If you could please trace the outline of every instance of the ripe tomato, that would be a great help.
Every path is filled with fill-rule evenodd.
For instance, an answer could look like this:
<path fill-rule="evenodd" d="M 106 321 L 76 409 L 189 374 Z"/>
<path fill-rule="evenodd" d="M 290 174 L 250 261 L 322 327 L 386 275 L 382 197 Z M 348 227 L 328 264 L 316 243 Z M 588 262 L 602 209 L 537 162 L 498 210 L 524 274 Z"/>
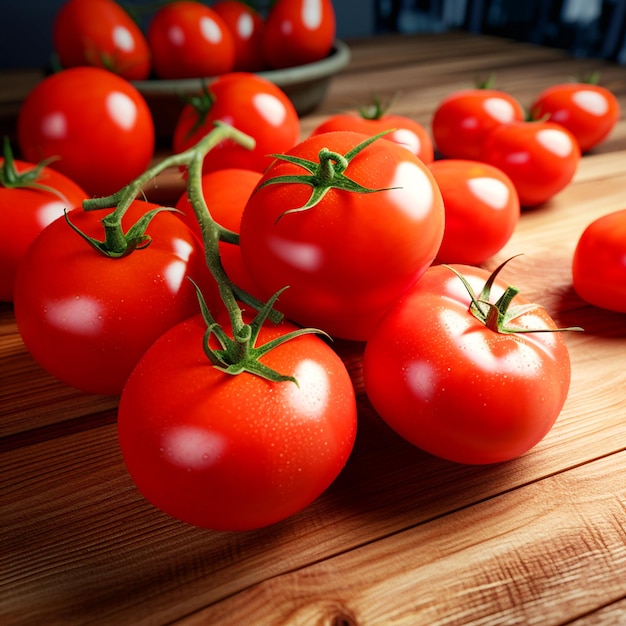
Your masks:
<path fill-rule="evenodd" d="M 572 268 L 574 289 L 581 298 L 594 306 L 626 314 L 626 208 L 605 215 L 590 223 L 580 237 L 575 250 Z"/>
<path fill-rule="evenodd" d="M 249 150 L 231 141 L 222 142 L 207 154 L 203 164 L 205 172 L 226 168 L 237 168 L 264 171 L 273 159 L 272 154 L 285 152 L 298 141 L 300 133 L 300 123 L 297 112 L 288 97 L 278 86 L 266 79 L 250 73 L 234 72 L 220 77 L 210 84 L 203 101 L 196 105 L 189 103 L 183 108 L 175 128 L 173 138 L 173 151 L 178 153 L 194 145 L 214 127 L 215 121 L 222 121 L 253 137 L 256 142 L 255 149 Z"/>
<path fill-rule="evenodd" d="M 526 452 L 545 436 L 557 418 L 567 397 L 570 381 L 570 359 L 563 335 L 558 332 L 507 333 L 494 331 L 470 312 L 470 297 L 461 280 L 447 266 L 431 266 L 414 287 L 381 322 L 367 344 L 364 353 L 364 382 L 367 395 L 380 416 L 400 435 L 421 449 L 450 461 L 471 464 L 495 463 L 512 459 Z M 555 324 L 545 310 L 539 307 L 513 318 L 507 325 L 512 328 L 555 329 Z M 460 265 L 455 268 L 463 274 L 478 295 L 490 273 L 477 267 Z M 495 303 L 507 287 L 498 277 L 492 287 L 490 300 Z M 516 294 L 512 304 L 524 305 L 529 301 Z"/>
<path fill-rule="evenodd" d="M 220 15 L 233 36 L 235 48 L 235 60 L 233 70 L 238 71 L 254 72 L 263 70 L 266 66 L 262 50 L 262 41 L 265 24 L 264 20 L 260 13 L 241 0 L 220 0 L 212 5 L 213 10 Z"/>
<path fill-rule="evenodd" d="M 367 188 L 381 190 L 371 193 L 352 191 L 331 186 L 314 207 L 300 211 L 312 194 L 311 186 L 297 182 L 277 182 L 263 186 L 267 182 L 282 176 L 301 176 L 308 173 L 303 166 L 279 158 L 269 167 L 245 208 L 241 225 L 241 253 L 250 274 L 267 297 L 288 285 L 276 306 L 288 318 L 302 325 L 320 328 L 333 336 L 364 341 L 385 311 L 417 280 L 434 259 L 442 239 L 444 212 L 442 198 L 433 176 L 415 155 L 393 142 L 377 139 L 351 158 L 344 172 L 349 179 Z M 287 152 L 287 156 L 308 160 L 322 172 L 365 141 L 372 141 L 365 135 L 344 130 L 310 137 Z M 342 184 L 341 174 L 335 173 L 330 183 Z"/>
<path fill-rule="evenodd" d="M 78 67 L 63 70 L 44 79 L 31 91 L 23 103 L 18 114 L 17 129 L 18 144 L 25 161 L 36 162 L 53 157 L 50 167 L 65 174 L 93 196 L 105 196 L 116 192 L 146 170 L 153 156 L 155 137 L 154 125 L 150 111 L 142 95 L 126 80 L 106 70 L 94 67 Z"/>
<path fill-rule="evenodd" d="M 517 189 L 521 207 L 531 207 L 546 202 L 569 184 L 576 172 L 581 154 L 577 142 L 570 132 L 560 125 L 550 122 L 518 122 L 499 126 L 490 133 L 483 144 L 482 160 L 498 168 L 507 174 Z"/>
<path fill-rule="evenodd" d="M 151 55 L 147 40 L 140 28 L 120 5 L 112 0 L 68 0 L 61 7 L 55 16 L 53 27 L 53 45 L 61 66 L 65 68 L 88 65 L 107 69 L 129 80 L 145 80 L 151 71 Z"/>
<path fill-rule="evenodd" d="M 27 249 L 38 234 L 50 223 L 64 214 L 64 210 L 70 211 L 79 207 L 87 195 L 77 184 L 62 174 L 46 166 L 39 166 L 13 159 L 11 155 L 9 159 L 0 159 L 0 301 L 12 301 L 17 268 Z"/>
<path fill-rule="evenodd" d="M 520 217 L 520 204 L 516 189 L 509 177 L 499 169 L 484 163 L 475 161 L 451 159 L 441 159 L 430 164 L 429 168 L 437 183 L 442 194 L 445 210 L 445 225 L 443 239 L 436 258 L 437 263 L 459 263 L 473 265 L 480 265 L 504 247 L 511 237 Z"/>
<path fill-rule="evenodd" d="M 266 526 L 295 514 L 321 495 L 342 470 L 353 448 L 356 430 L 356 405 L 352 382 L 342 361 L 328 345 L 315 335 L 304 335 L 281 344 L 262 357 L 262 361 L 282 374 L 294 376 L 298 382 L 271 382 L 251 373 L 227 374 L 211 365 L 203 350 L 206 325 L 199 315 L 172 328 L 147 351 L 130 377 L 121 396 L 118 415 L 119 442 L 128 470 L 141 493 L 155 506 L 171 516 L 193 525 L 218 530 L 246 530 Z M 258 339 L 263 344 L 296 328 L 286 323 L 279 326 L 263 325 Z"/>
<path fill-rule="evenodd" d="M 232 71 L 235 60 L 235 45 L 233 37 L 225 22 L 213 9 L 194 0 L 180 0 L 161 6 L 154 14 L 148 26 L 147 35 L 153 58 L 153 70 L 160 79 L 176 79 L 214 76 Z"/>
<path fill-rule="evenodd" d="M 576 139 L 582 152 L 587 152 L 606 139 L 620 118 L 620 108 L 618 100 L 612 92 L 599 85 L 588 83 L 568 83 L 555 85 L 541 92 L 531 107 L 531 111 L 534 118 L 541 119 L 547 116 L 550 121 L 560 124 L 569 130 Z"/>
<path fill-rule="evenodd" d="M 335 114 L 324 121 L 315 128 L 312 134 L 344 130 L 357 132 L 373 136 L 385 131 L 391 131 L 384 135 L 385 139 L 392 141 L 407 148 L 425 163 L 429 165 L 434 159 L 434 150 L 432 141 L 426 129 L 416 121 L 408 117 L 386 113 L 378 106 L 370 117 L 367 112 L 363 111 L 359 114 Z"/>
<path fill-rule="evenodd" d="M 205 264 L 203 252 L 188 227 L 174 213 L 160 212 L 149 225 L 147 231 L 153 243 L 122 258 L 109 258 L 96 251 L 61 218 L 47 226 L 28 249 L 18 270 L 15 287 L 14 306 L 17 325 L 27 349 L 41 366 L 64 383 L 89 393 L 118 395 L 132 369 L 147 348 L 168 328 L 198 312 L 199 306 L 195 290 L 188 277 L 203 286 L 210 303 L 219 297 L 210 295 L 209 288 L 216 290 Z M 70 218 L 73 224 L 89 235 L 102 240 L 104 231 L 100 221 L 110 210 L 73 211 Z M 156 206 L 136 200 L 125 216 L 123 223 L 125 230 L 147 211 Z"/>
<path fill-rule="evenodd" d="M 321 60 L 330 54 L 336 33 L 336 16 L 331 0 L 275 0 L 267 17 L 263 38 L 263 51 L 265 60 L 269 66 L 276 69 L 301 65 Z"/>
<path fill-rule="evenodd" d="M 444 156 L 450 158 L 474 160 L 482 160 L 482 144 L 491 130 L 500 125 L 525 119 L 525 112 L 521 105 L 513 96 L 500 90 L 476 88 L 458 91 L 451 94 L 440 103 L 434 113 L 431 124 L 432 132 L 436 148 Z"/>
<path fill-rule="evenodd" d="M 239 233 L 242 215 L 246 204 L 255 187 L 261 178 L 261 174 L 257 171 L 237 169 L 222 169 L 205 174 L 202 178 L 202 188 L 204 197 L 211 216 L 220 225 L 235 233 Z M 249 274 L 243 262 L 239 246 L 235 244 L 220 241 L 219 248 L 222 264 L 227 274 L 234 284 L 253 295 L 257 295 L 258 289 Z M 182 213 L 181 218 L 201 240 L 202 236 L 199 225 L 186 191 L 175 205 Z"/>

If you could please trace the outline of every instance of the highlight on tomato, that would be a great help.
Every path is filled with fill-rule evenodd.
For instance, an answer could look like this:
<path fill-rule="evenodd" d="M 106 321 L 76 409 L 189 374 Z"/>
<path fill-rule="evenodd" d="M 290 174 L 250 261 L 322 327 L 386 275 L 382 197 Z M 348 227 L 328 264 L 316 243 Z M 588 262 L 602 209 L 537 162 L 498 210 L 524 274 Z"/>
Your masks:
<path fill-rule="evenodd" d="M 361 341 L 366 339 L 385 312 L 424 272 L 434 259 L 443 237 L 444 209 L 440 191 L 432 175 L 424 163 L 408 150 L 393 142 L 348 131 L 338 131 L 311 136 L 277 158 L 267 170 L 245 208 L 241 223 L 240 242 L 243 259 L 253 279 L 267 297 L 288 286 L 279 298 L 278 309 L 289 319 L 301 325 L 321 328 L 332 336 Z"/>
<path fill-rule="evenodd" d="M 621 313 L 626 313 L 626 208 L 602 216 L 591 222 L 584 230 L 577 243 L 573 257 L 572 266 L 573 285 L 576 292 L 582 299 L 594 306 Z"/>
<path fill-rule="evenodd" d="M 402 437 L 426 452 L 454 462 L 466 464 L 489 464 L 511 460 L 530 450 L 548 433 L 561 412 L 569 390 L 571 369 L 569 353 L 562 333 L 545 309 L 531 303 L 497 276 L 502 264 L 492 274 L 478 267 L 462 265 L 430 267 L 420 280 L 383 319 L 366 344 L 363 361 L 365 390 L 373 406 L 385 422 Z"/>

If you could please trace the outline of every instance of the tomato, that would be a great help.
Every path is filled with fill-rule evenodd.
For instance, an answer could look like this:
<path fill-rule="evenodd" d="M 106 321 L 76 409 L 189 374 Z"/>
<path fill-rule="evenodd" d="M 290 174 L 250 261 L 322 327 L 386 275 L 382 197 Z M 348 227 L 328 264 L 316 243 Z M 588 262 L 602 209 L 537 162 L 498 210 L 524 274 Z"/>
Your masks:
<path fill-rule="evenodd" d="M 44 79 L 29 93 L 19 110 L 17 124 L 18 143 L 24 159 L 33 163 L 54 157 L 49 166 L 71 178 L 91 196 L 105 196 L 116 192 L 146 170 L 153 156 L 155 137 L 154 125 L 150 111 L 142 95 L 126 80 L 104 69 L 93 67 L 77 67 L 63 70 Z"/>
<path fill-rule="evenodd" d="M 233 36 L 235 48 L 235 60 L 233 70 L 252 72 L 263 70 L 266 66 L 262 49 L 262 41 L 265 24 L 264 20 L 260 13 L 240 0 L 220 0 L 211 6 L 215 12 L 220 15 Z"/>
<path fill-rule="evenodd" d="M 235 61 L 235 43 L 232 35 L 225 22 L 213 9 L 193 0 L 180 0 L 162 5 L 154 14 L 148 26 L 147 37 L 152 52 L 154 73 L 161 79 L 175 79 L 213 76 L 232 71 Z"/>
<path fill-rule="evenodd" d="M 330 53 L 336 34 L 336 16 L 331 0 L 275 0 L 267 17 L 263 38 L 263 51 L 265 60 L 270 67 L 277 69 L 306 64 L 324 59 Z"/>
<path fill-rule="evenodd" d="M 56 13 L 53 24 L 53 45 L 61 66 L 65 68 L 88 65 L 107 69 L 129 80 L 144 80 L 149 76 L 151 68 L 151 55 L 148 43 L 141 29 L 118 3 L 112 0 L 67 0 Z"/>
<path fill-rule="evenodd" d="M 521 207 L 531 207 L 544 203 L 566 187 L 571 181 L 577 169 L 581 154 L 575 138 L 563 126 L 550 122 L 535 121 L 513 123 L 500 126 L 490 133 L 483 144 L 482 160 L 498 168 L 507 174 L 517 189 Z"/>
<path fill-rule="evenodd" d="M 210 302 L 214 303 L 218 296 L 209 294 L 211 284 L 203 253 L 190 229 L 172 212 L 160 212 L 149 225 L 146 233 L 152 238 L 151 244 L 120 258 L 109 258 L 96 251 L 61 218 L 47 226 L 28 249 L 18 270 L 15 287 L 14 306 L 18 329 L 27 348 L 42 367 L 64 383 L 89 393 L 118 395 L 133 367 L 151 344 L 172 325 L 197 313 L 200 307 L 190 277 L 204 288 Z M 104 231 L 100 221 L 110 210 L 73 211 L 70 218 L 73 224 L 87 234 L 102 240 Z M 154 205 L 135 200 L 123 221 L 125 230 Z"/>
<path fill-rule="evenodd" d="M 352 449 L 356 431 L 356 404 L 352 382 L 342 361 L 329 346 L 316 335 L 303 335 L 279 345 L 262 357 L 262 361 L 282 374 L 294 376 L 298 382 L 271 382 L 251 373 L 227 374 L 211 365 L 203 350 L 205 323 L 199 315 L 172 328 L 148 350 L 130 377 L 121 396 L 118 415 L 119 442 L 129 472 L 140 492 L 155 506 L 171 516 L 188 523 L 216 530 L 246 530 L 266 526 L 299 512 L 324 492 L 344 467 Z M 296 328 L 286 323 L 278 326 L 264 324 L 258 337 L 261 344 Z"/>
<path fill-rule="evenodd" d="M 431 127 L 436 148 L 444 156 L 450 158 L 474 160 L 482 160 L 482 144 L 491 130 L 502 124 L 524 120 L 526 116 L 522 106 L 513 96 L 500 90 L 476 88 L 457 91 L 449 95 L 437 107 L 432 118 Z"/>
<path fill-rule="evenodd" d="M 12 301 L 17 268 L 28 247 L 39 233 L 51 222 L 64 214 L 64 210 L 70 211 L 81 206 L 83 200 L 87 197 L 84 191 L 74 182 L 62 174 L 44 165 L 39 166 L 14 159 L 10 155 L 9 159 L 0 159 L 0 301 Z"/>
<path fill-rule="evenodd" d="M 437 263 L 460 263 L 472 265 L 480 265 L 504 247 L 512 235 L 520 217 L 520 204 L 516 189 L 509 177 L 499 169 L 484 163 L 468 160 L 444 159 L 433 162 L 429 166 L 442 194 L 445 208 L 445 225 L 443 239 L 436 258 Z"/>
<path fill-rule="evenodd" d="M 202 178 L 202 188 L 204 197 L 211 216 L 217 223 L 235 233 L 239 233 L 242 214 L 247 201 L 261 178 L 261 174 L 257 171 L 237 169 L 223 169 L 205 174 Z M 222 264 L 227 274 L 234 284 L 251 294 L 255 295 L 258 290 L 251 278 L 243 262 L 239 246 L 235 244 L 220 241 L 219 247 Z M 181 218 L 201 240 L 202 234 L 187 193 L 185 192 L 176 204 L 176 208 L 182 212 Z"/>
<path fill-rule="evenodd" d="M 578 240 L 573 258 L 572 269 L 574 289 L 581 298 L 594 306 L 626 314 L 626 208 L 606 214 L 588 225 Z"/>
<path fill-rule="evenodd" d="M 249 150 L 231 141 L 221 143 L 207 155 L 204 161 L 204 172 L 227 168 L 237 168 L 264 171 L 271 162 L 273 153 L 282 153 L 295 145 L 300 136 L 300 123 L 297 112 L 288 97 L 278 86 L 266 79 L 251 73 L 234 72 L 219 77 L 211 83 L 202 102 L 195 105 L 190 103 L 184 107 L 176 124 L 173 137 L 173 151 L 178 153 L 194 145 L 214 127 L 215 121 L 222 121 L 253 137 L 256 142 L 255 149 Z"/>
<path fill-rule="evenodd" d="M 588 83 L 568 83 L 555 85 L 541 92 L 531 107 L 531 111 L 534 118 L 539 119 L 546 117 L 551 121 L 562 125 L 574 135 L 582 152 L 587 152 L 605 140 L 620 118 L 620 108 L 618 100 L 612 92 L 606 88 L 599 85 Z"/>
<path fill-rule="evenodd" d="M 312 186 L 299 182 L 281 182 L 279 177 L 308 175 L 304 166 L 279 158 L 268 169 L 245 207 L 241 225 L 241 253 L 252 278 L 267 297 L 286 286 L 290 286 L 280 297 L 277 307 L 288 318 L 302 325 L 320 328 L 330 334 L 344 339 L 365 340 L 385 311 L 419 278 L 434 259 L 442 239 L 444 214 L 442 198 L 433 176 L 419 159 L 406 149 L 390 141 L 376 139 L 351 157 L 343 173 L 336 166 L 346 154 L 373 138 L 347 131 L 339 131 L 310 137 L 286 153 L 287 158 L 306 159 L 318 173 L 308 178 L 320 190 L 325 187 L 318 182 L 328 175 L 327 168 L 334 163 L 330 186 L 314 207 L 299 211 L 312 195 Z M 346 190 L 346 178 L 376 192 L 370 193 Z"/>
<path fill-rule="evenodd" d="M 405 116 L 386 113 L 377 106 L 373 114 L 363 111 L 359 114 L 347 113 L 334 115 L 325 120 L 315 128 L 312 134 L 344 130 L 357 132 L 369 135 L 376 135 L 384 131 L 390 131 L 383 137 L 407 148 L 425 163 L 429 165 L 434 159 L 434 150 L 432 141 L 426 129 L 416 121 Z"/>
<path fill-rule="evenodd" d="M 546 435 L 559 415 L 567 396 L 570 382 L 570 358 L 561 332 L 508 333 L 495 331 L 471 313 L 469 294 L 462 282 L 446 265 L 431 267 L 414 287 L 384 318 L 366 345 L 363 364 L 365 390 L 373 406 L 385 422 L 401 436 L 424 451 L 451 461 L 469 464 L 496 463 L 512 459 L 528 451 Z M 534 329 L 556 329 L 554 322 L 543 308 L 538 307 L 522 313 L 507 324 L 509 328 Z M 477 295 L 490 275 L 485 270 L 472 266 L 457 265 L 456 269 L 465 276 Z M 507 285 L 497 278 L 491 290 L 490 302 L 495 302 L 506 290 Z M 526 299 L 516 294 L 512 306 L 528 304 Z"/>

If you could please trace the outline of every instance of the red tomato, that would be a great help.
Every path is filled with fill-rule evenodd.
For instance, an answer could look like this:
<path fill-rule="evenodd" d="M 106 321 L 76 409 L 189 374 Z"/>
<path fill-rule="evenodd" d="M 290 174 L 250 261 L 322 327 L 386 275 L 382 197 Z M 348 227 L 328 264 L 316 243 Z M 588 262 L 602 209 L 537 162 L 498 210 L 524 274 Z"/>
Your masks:
<path fill-rule="evenodd" d="M 227 374 L 211 365 L 203 350 L 205 323 L 199 315 L 172 328 L 150 348 L 128 380 L 121 397 L 118 416 L 119 443 L 129 472 L 140 491 L 152 504 L 171 516 L 197 526 L 218 530 L 246 530 L 266 526 L 293 515 L 308 505 L 326 490 L 343 468 L 353 447 L 356 430 L 356 404 L 351 380 L 342 361 L 328 345 L 315 335 L 304 335 L 281 344 L 262 357 L 262 362 L 283 374 L 294 376 L 298 382 L 272 382 L 246 372 L 237 375 Z M 286 323 L 277 327 L 263 325 L 258 343 L 265 343 L 296 328 Z"/>
<path fill-rule="evenodd" d="M 512 96 L 500 90 L 476 88 L 454 92 L 441 102 L 434 113 L 431 125 L 435 146 L 442 155 L 449 158 L 476 160 L 482 160 L 482 145 L 487 135 L 497 126 L 515 121 L 523 121 L 526 115 L 520 103 Z"/>
<path fill-rule="evenodd" d="M 107 69 L 129 80 L 145 80 L 151 71 L 151 55 L 147 40 L 140 28 L 120 5 L 112 0 L 68 0 L 61 7 L 55 17 L 53 25 L 53 45 L 61 66 L 65 68 L 88 65 Z"/>
<path fill-rule="evenodd" d="M 517 189 L 521 206 L 526 207 L 536 206 L 549 200 L 568 185 L 576 172 L 581 154 L 575 138 L 562 126 L 549 122 L 520 122 L 503 125 L 493 130 L 486 139 L 483 145 L 482 160 L 498 168 L 507 174 Z"/>
<path fill-rule="evenodd" d="M 193 0 L 180 0 L 164 5 L 156 11 L 148 26 L 147 35 L 153 58 L 153 70 L 160 79 L 176 79 L 214 76 L 232 71 L 235 60 L 235 45 L 233 37 L 225 22 L 213 9 Z"/>
<path fill-rule="evenodd" d="M 445 210 L 445 226 L 443 240 L 436 258 L 437 263 L 460 263 L 472 265 L 480 265 L 504 247 L 511 237 L 520 217 L 520 204 L 516 189 L 509 177 L 499 169 L 484 163 L 468 160 L 444 159 L 433 162 L 429 166 L 442 194 Z"/>
<path fill-rule="evenodd" d="M 324 59 L 330 53 L 336 34 L 336 16 L 331 0 L 277 0 L 272 6 L 266 20 L 266 25 L 263 38 L 263 47 L 264 57 L 269 66 L 276 69 L 306 64 Z"/>
<path fill-rule="evenodd" d="M 220 0 L 212 5 L 213 10 L 220 15 L 233 36 L 235 48 L 235 60 L 233 70 L 252 72 L 263 70 L 266 66 L 262 50 L 262 41 L 265 24 L 264 20 L 260 13 L 240 0 Z"/>
<path fill-rule="evenodd" d="M 160 212 L 149 225 L 147 231 L 153 243 L 122 258 L 109 258 L 96 251 L 61 218 L 46 227 L 27 251 L 18 270 L 15 287 L 14 306 L 18 329 L 27 348 L 42 367 L 64 383 L 89 393 L 119 395 L 128 375 L 147 348 L 170 327 L 198 312 L 199 306 L 194 287 L 188 277 L 202 285 L 210 302 L 214 304 L 218 296 L 209 294 L 209 287 L 215 288 L 204 261 L 204 254 L 188 227 L 174 213 Z M 73 211 L 71 222 L 88 235 L 103 240 L 104 231 L 100 221 L 107 211 Z M 125 230 L 154 205 L 136 200 L 124 218 Z"/>
<path fill-rule="evenodd" d="M 612 92 L 605 88 L 595 84 L 573 83 L 555 85 L 541 92 L 531 107 L 531 111 L 534 118 L 539 119 L 546 117 L 551 121 L 561 125 L 568 129 L 576 139 L 582 152 L 587 152 L 606 139 L 620 118 L 620 108 L 618 100 Z"/>
<path fill-rule="evenodd" d="M 574 289 L 581 298 L 594 306 L 626 314 L 626 208 L 604 215 L 588 225 L 579 239 L 574 253 L 572 269 Z"/>
<path fill-rule="evenodd" d="M 215 121 L 222 121 L 253 137 L 256 142 L 255 149 L 249 150 L 231 141 L 225 141 L 209 152 L 204 161 L 204 172 L 227 168 L 237 168 L 264 171 L 273 159 L 272 154 L 285 152 L 298 141 L 300 133 L 300 122 L 294 106 L 282 90 L 269 80 L 250 73 L 235 72 L 219 77 L 210 84 L 205 108 L 188 104 L 184 107 L 177 122 L 173 137 L 173 148 L 176 153 L 183 151 L 195 144 L 213 128 Z"/>
<path fill-rule="evenodd" d="M 41 167 L 11 158 L 9 164 L 4 158 L 0 160 L 0 301 L 12 301 L 17 268 L 27 249 L 38 234 L 50 223 L 64 214 L 64 210 L 70 211 L 80 206 L 87 195 L 77 184 L 62 174 L 45 166 Z"/>
<path fill-rule="evenodd" d="M 143 97 L 128 81 L 108 71 L 93 67 L 77 67 L 61 71 L 44 79 L 30 92 L 19 111 L 17 125 L 18 143 L 25 160 L 35 162 L 54 157 L 49 166 L 65 174 L 93 196 L 105 196 L 116 192 L 146 170 L 153 156 L 155 136 L 154 125 L 150 111 Z"/>
<path fill-rule="evenodd" d="M 395 143 L 377 139 L 350 160 L 344 175 L 364 187 L 381 190 L 370 194 L 331 187 L 316 205 L 304 211 L 293 211 L 306 204 L 312 193 L 311 186 L 297 182 L 279 182 L 258 188 L 246 205 L 241 224 L 241 253 L 250 274 L 267 297 L 284 287 L 290 286 L 280 297 L 277 307 L 288 318 L 302 325 L 320 328 L 330 334 L 345 339 L 364 340 L 387 309 L 419 278 L 434 259 L 442 239 L 444 211 L 441 195 L 432 175 L 415 155 Z M 346 130 L 309 137 L 286 154 L 319 165 L 323 148 L 343 156 L 370 137 Z M 280 176 L 300 176 L 308 173 L 302 166 L 278 158 L 264 174 L 260 184 Z M 332 184 L 339 184 L 343 179 L 335 174 Z M 330 154 L 330 162 L 337 158 Z"/>
<path fill-rule="evenodd" d="M 471 464 L 495 463 L 512 459 L 526 452 L 545 436 L 557 418 L 567 397 L 570 381 L 570 359 L 563 335 L 557 332 L 504 333 L 492 330 L 470 312 L 470 296 L 460 279 L 447 266 L 432 266 L 415 286 L 382 321 L 366 345 L 364 356 L 364 381 L 366 392 L 377 412 L 397 433 L 421 449 L 450 461 Z M 555 329 L 555 324 L 545 310 L 539 307 L 511 319 L 508 326 L 512 328 Z M 489 275 L 485 270 L 471 266 L 456 266 L 478 295 Z M 506 289 L 506 285 L 497 277 L 489 300 L 494 303 Z M 513 305 L 529 303 L 518 294 L 513 301 Z"/>
<path fill-rule="evenodd" d="M 261 174 L 257 171 L 237 169 L 223 169 L 208 173 L 202 177 L 202 188 L 204 197 L 211 216 L 221 226 L 235 233 L 239 233 L 242 215 L 246 204 L 255 187 L 261 178 Z M 219 248 L 222 264 L 227 274 L 234 284 L 255 296 L 258 289 L 252 280 L 243 262 L 239 246 L 235 244 L 220 241 Z M 182 211 L 181 219 L 202 239 L 199 225 L 186 191 L 176 204 L 176 208 Z"/>
<path fill-rule="evenodd" d="M 431 163 L 434 159 L 434 150 L 432 141 L 426 129 L 419 123 L 405 116 L 388 114 L 381 111 L 371 118 L 363 114 L 336 114 L 325 120 L 314 130 L 312 134 L 344 130 L 357 132 L 372 136 L 385 131 L 393 131 L 386 133 L 383 137 L 405 147 L 427 164 Z"/>

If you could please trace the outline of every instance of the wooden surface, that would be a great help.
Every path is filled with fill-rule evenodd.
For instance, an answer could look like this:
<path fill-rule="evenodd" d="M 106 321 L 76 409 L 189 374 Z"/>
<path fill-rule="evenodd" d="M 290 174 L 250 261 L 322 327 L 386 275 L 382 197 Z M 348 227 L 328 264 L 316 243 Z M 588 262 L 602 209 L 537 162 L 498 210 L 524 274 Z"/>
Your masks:
<path fill-rule="evenodd" d="M 467 467 L 438 460 L 405 443 L 380 422 L 363 395 L 359 346 L 339 345 L 359 395 L 359 432 L 354 453 L 340 478 L 319 500 L 296 517 L 261 531 L 236 534 L 204 531 L 173 521 L 141 499 L 125 470 L 116 440 L 116 399 L 85 396 L 56 382 L 35 364 L 19 340 L 10 304 L 0 305 L 0 623 L 4 625 L 241 625 L 283 626 L 571 624 L 576 626 L 626 624 L 626 316 L 586 306 L 571 289 L 570 260 L 577 239 L 591 219 L 626 206 L 626 121 L 622 120 L 608 141 L 583 159 L 573 183 L 549 203 L 525 213 L 511 242 L 488 266 L 516 253 L 524 253 L 502 273 L 528 297 L 543 304 L 561 325 L 582 325 L 586 332 L 567 334 L 573 369 L 570 396 L 554 428 L 535 449 L 515 461 L 487 467 Z M 352 65 L 332 83 L 322 107 L 301 121 L 304 135 L 329 113 L 367 103 L 373 94 L 400 93 L 393 110 L 428 124 L 435 106 L 445 95 L 495 71 L 499 87 L 515 94 L 526 107 L 542 87 L 600 68 L 604 85 L 614 90 L 626 112 L 626 68 L 591 60 L 569 59 L 564 53 L 495 39 L 450 34 L 412 38 L 388 37 L 352 42 Z M 3 128 L 10 128 L 16 105 L 38 75 L 0 77 Z M 157 191 L 172 194 L 178 179 L 165 176 Z"/>

